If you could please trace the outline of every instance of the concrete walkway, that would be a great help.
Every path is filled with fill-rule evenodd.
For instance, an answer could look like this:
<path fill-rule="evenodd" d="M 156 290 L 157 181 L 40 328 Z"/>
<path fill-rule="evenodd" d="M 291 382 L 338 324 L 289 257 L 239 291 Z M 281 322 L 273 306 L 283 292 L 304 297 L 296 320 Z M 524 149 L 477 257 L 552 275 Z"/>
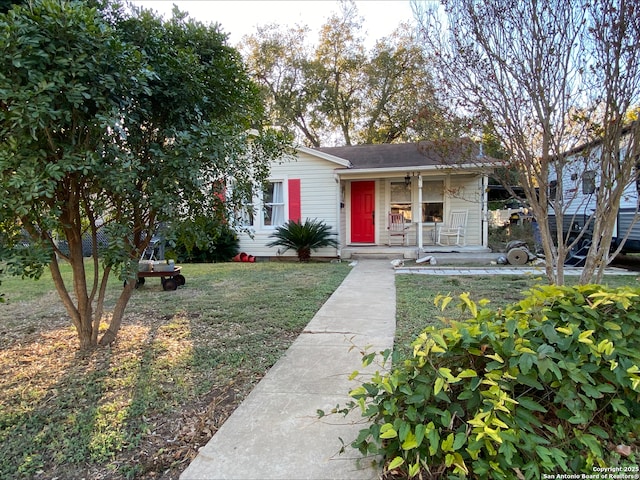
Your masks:
<path fill-rule="evenodd" d="M 361 347 L 369 345 L 377 352 L 392 347 L 395 331 L 395 272 L 387 260 L 360 260 L 339 287 L 316 314 L 304 331 L 223 425 L 181 476 L 180 480 L 236 479 L 240 480 L 293 479 L 324 480 L 332 479 L 371 480 L 379 478 L 380 470 L 372 464 L 372 459 L 362 459 L 357 451 L 349 447 L 340 455 L 340 437 L 346 445 L 356 438 L 363 425 L 358 411 L 346 418 L 334 415 L 318 420 L 317 409 L 329 412 L 338 404 L 343 405 L 349 400 L 348 392 L 359 383 L 347 379 L 353 370 L 362 370 L 360 349 L 350 349 L 352 344 Z"/>
<path fill-rule="evenodd" d="M 545 272 L 542 268 L 514 267 L 473 268 L 457 267 L 392 268 L 388 260 L 359 260 L 340 286 L 322 307 L 284 355 L 270 370 L 181 475 L 180 480 L 209 480 L 226 479 L 249 480 L 326 480 L 330 479 L 371 480 L 379 478 L 381 471 L 372 464 L 372 459 L 362 459 L 357 452 L 349 447 L 340 455 L 340 437 L 347 445 L 356 438 L 363 425 L 358 411 L 346 418 L 334 415 L 318 420 L 317 410 L 329 412 L 339 403 L 342 407 L 349 400 L 348 392 L 359 383 L 347 379 L 354 370 L 362 370 L 359 348 L 369 345 L 376 352 L 392 347 L 395 333 L 395 274 L 468 275 L 539 275 Z M 608 273 L 638 275 L 621 269 L 610 269 Z M 578 274 L 582 269 L 571 269 L 565 274 Z M 368 371 L 376 370 L 374 364 Z"/>
<path fill-rule="evenodd" d="M 447 266 L 443 267 L 400 267 L 395 270 L 396 273 L 401 274 L 443 275 L 458 276 L 469 276 L 480 275 L 484 276 L 493 275 L 517 275 L 544 276 L 546 275 L 544 267 L 516 267 L 506 266 L 472 267 Z M 609 267 L 605 270 L 605 275 L 638 275 L 638 271 L 630 271 L 623 268 Z M 582 268 L 570 267 L 565 267 L 564 272 L 564 276 L 578 276 L 582 274 Z"/>

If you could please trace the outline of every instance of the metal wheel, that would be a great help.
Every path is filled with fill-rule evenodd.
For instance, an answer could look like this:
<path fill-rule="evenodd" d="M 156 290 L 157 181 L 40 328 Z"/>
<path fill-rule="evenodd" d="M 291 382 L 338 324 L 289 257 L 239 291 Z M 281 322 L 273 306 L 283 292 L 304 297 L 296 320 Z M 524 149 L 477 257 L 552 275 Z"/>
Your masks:
<path fill-rule="evenodd" d="M 172 278 L 168 278 L 163 281 L 163 289 L 166 291 L 173 291 L 177 289 L 178 285 L 177 281 Z"/>

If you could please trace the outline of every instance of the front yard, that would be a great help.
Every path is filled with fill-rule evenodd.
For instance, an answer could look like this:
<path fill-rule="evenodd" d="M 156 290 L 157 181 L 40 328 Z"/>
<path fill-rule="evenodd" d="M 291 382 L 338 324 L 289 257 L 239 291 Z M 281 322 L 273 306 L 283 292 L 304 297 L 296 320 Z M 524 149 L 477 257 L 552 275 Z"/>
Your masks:
<path fill-rule="evenodd" d="M 411 355 L 412 349 L 410 345 L 421 331 L 428 325 L 438 323 L 438 319 L 442 314 L 434 304 L 434 299 L 437 294 L 456 296 L 465 292 L 470 292 L 470 298 L 476 302 L 482 299 L 489 299 L 491 308 L 502 307 L 522 299 L 524 291 L 538 284 L 545 285 L 545 278 L 531 275 L 513 276 L 496 275 L 491 277 L 411 275 L 401 275 L 396 277 L 397 300 L 397 320 L 395 349 L 403 353 L 405 357 Z M 606 275 L 604 284 L 613 288 L 621 286 L 640 286 L 637 275 Z M 567 276 L 566 281 L 567 285 L 575 284 L 577 277 Z M 448 308 L 447 317 L 451 318 L 453 310 Z M 464 314 L 460 318 L 468 318 Z"/>
<path fill-rule="evenodd" d="M 291 263 L 263 263 L 259 264 L 205 264 L 184 266 L 187 285 L 174 292 L 163 292 L 158 279 L 150 279 L 132 296 L 118 340 L 109 348 L 97 350 L 86 359 L 78 355 L 76 334 L 47 277 L 37 282 L 4 277 L 0 288 L 8 301 L 0 307 L 0 478 L 72 479 L 177 478 L 198 451 L 287 348 L 351 269 L 345 264 L 312 263 L 302 266 Z M 114 293 L 123 285 L 115 278 L 110 287 Z"/>
<path fill-rule="evenodd" d="M 86 357 L 78 355 L 76 335 L 48 279 L 36 282 L 3 277 L 1 288 L 8 302 L 0 305 L 0 478 L 176 479 L 187 465 L 296 337 L 351 269 L 346 263 L 188 264 L 184 269 L 187 285 L 174 292 L 164 292 L 156 279 L 151 279 L 133 295 L 117 342 Z M 490 298 L 496 306 L 522 299 L 521 292 L 539 280 L 527 277 L 450 277 L 401 275 L 396 278 L 398 310 L 396 348 L 408 353 L 411 341 L 428 324 L 436 321 L 439 314 L 432 301 L 438 293 L 455 295 L 469 290 L 473 299 Z M 609 285 L 637 284 L 636 276 L 606 277 Z M 114 278 L 110 287 L 113 294 L 123 285 Z"/>

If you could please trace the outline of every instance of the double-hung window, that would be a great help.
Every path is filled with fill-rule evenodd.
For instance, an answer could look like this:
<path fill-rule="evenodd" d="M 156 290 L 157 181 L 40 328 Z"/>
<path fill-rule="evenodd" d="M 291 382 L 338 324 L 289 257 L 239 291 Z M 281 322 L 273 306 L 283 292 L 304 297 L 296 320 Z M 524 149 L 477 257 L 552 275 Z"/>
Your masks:
<path fill-rule="evenodd" d="M 435 222 L 443 222 L 443 203 L 444 183 L 441 179 L 436 181 L 431 180 L 427 181 L 423 181 L 422 206 L 422 223 Z"/>
<path fill-rule="evenodd" d="M 391 182 L 390 187 L 390 212 L 395 214 L 399 213 L 403 215 L 405 222 L 411 222 L 412 218 L 411 209 L 412 205 L 410 184 L 409 186 L 404 182 Z"/>
<path fill-rule="evenodd" d="M 285 223 L 286 220 L 285 215 L 284 182 L 280 180 L 269 181 L 263 192 L 262 225 L 265 227 L 276 227 Z"/>

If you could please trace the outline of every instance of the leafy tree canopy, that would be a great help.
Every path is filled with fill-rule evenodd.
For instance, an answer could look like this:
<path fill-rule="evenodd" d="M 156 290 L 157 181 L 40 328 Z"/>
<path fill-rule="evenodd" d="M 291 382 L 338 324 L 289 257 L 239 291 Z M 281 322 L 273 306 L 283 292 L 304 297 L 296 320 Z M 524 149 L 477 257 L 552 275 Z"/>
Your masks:
<path fill-rule="evenodd" d="M 310 146 L 338 144 L 347 145 L 362 143 L 385 143 L 459 137 L 465 126 L 439 98 L 434 87 L 430 62 L 409 23 L 400 25 L 390 36 L 379 39 L 368 52 L 361 34 L 362 20 L 353 1 L 343 1 L 339 12 L 331 15 L 321 29 L 318 41 L 312 45 L 308 42 L 309 28 L 297 26 L 288 29 L 273 24 L 258 28 L 257 32 L 244 39 L 243 49 L 250 71 L 260 85 L 272 122 L 295 134 L 299 140 Z"/>
<path fill-rule="evenodd" d="M 226 37 L 218 28 L 191 21 L 175 9 L 173 18 L 167 22 L 146 10 L 134 10 L 132 14 L 115 5 L 99 10 L 83 2 L 37 0 L 24 6 L 16 6 L 0 17 L 0 177 L 3 192 L 0 208 L 4 256 L 13 272 L 38 276 L 48 263 L 60 295 L 79 334 L 81 348 L 97 344 L 107 278 L 116 265 L 125 276 L 130 275 L 159 222 L 196 215 L 225 212 L 226 217 L 248 199 L 267 174 L 269 160 L 284 153 L 289 147 L 280 134 L 262 129 L 262 108 L 258 89 L 247 75 L 238 52 L 226 45 Z M 87 280 L 82 252 L 82 236 L 93 236 L 93 260 L 98 273 L 98 232 L 99 228 L 108 235 L 102 273 Z M 134 282 L 129 282 L 118 300 L 102 344 L 113 342 Z M 64 285 L 57 266 L 59 258 L 72 263 L 73 285 Z M 12 249 L 27 231 L 29 248 Z M 59 249 L 58 238 L 68 242 L 68 254 Z"/>

